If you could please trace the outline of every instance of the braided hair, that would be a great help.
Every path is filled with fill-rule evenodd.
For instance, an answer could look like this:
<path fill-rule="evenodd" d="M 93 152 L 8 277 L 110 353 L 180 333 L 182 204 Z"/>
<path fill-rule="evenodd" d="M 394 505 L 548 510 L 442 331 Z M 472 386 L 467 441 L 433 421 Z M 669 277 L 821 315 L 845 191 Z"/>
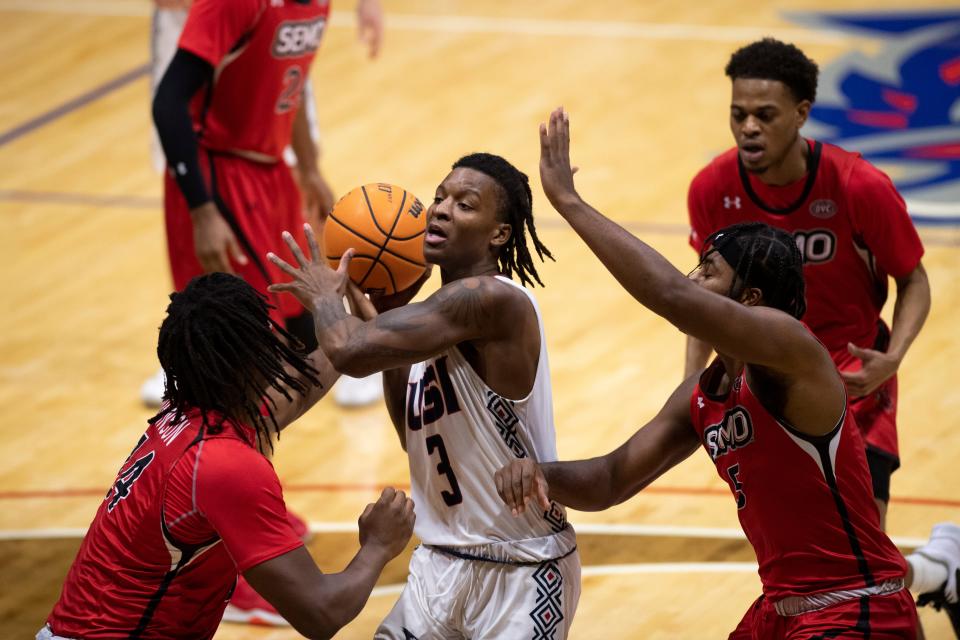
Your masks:
<path fill-rule="evenodd" d="M 452 169 L 467 168 L 481 172 L 493 179 L 500 187 L 498 216 L 501 220 L 510 224 L 513 230 L 508 240 L 501 248 L 498 260 L 501 271 L 510 278 L 515 272 L 523 284 L 533 286 L 533 280 L 543 286 L 536 269 L 530 252 L 527 246 L 527 231 L 530 236 L 541 263 L 545 256 L 554 261 L 552 254 L 538 238 L 534 223 L 532 208 L 532 195 L 527 176 L 502 157 L 487 153 L 475 153 L 463 157 L 453 164 Z"/>
<path fill-rule="evenodd" d="M 724 228 L 707 237 L 700 259 L 701 264 L 709 253 L 717 251 L 735 271 L 735 276 L 727 296 L 737 300 L 746 288 L 754 287 L 760 289 L 765 305 L 779 309 L 800 320 L 806 309 L 803 270 L 803 259 L 794 239 L 788 232 L 759 222 L 742 222 Z"/>
<path fill-rule="evenodd" d="M 291 401 L 290 390 L 305 394 L 309 384 L 320 385 L 318 373 L 296 350 L 296 339 L 271 319 L 266 299 L 241 278 L 223 273 L 210 273 L 192 279 L 183 291 L 171 294 L 166 316 L 160 328 L 157 352 L 166 377 L 163 408 L 150 420 L 151 424 L 171 414 L 174 422 L 180 421 L 189 409 L 199 409 L 204 427 L 211 433 L 219 433 L 226 418 L 238 420 L 255 427 L 262 452 L 264 439 L 270 442 L 268 420 L 279 437 L 279 426 L 274 415 L 275 402 L 265 398 L 270 387 Z M 290 365 L 300 376 L 285 369 L 284 364 Z M 213 423 L 211 413 L 219 416 Z"/>
<path fill-rule="evenodd" d="M 740 78 L 778 81 L 787 86 L 798 103 L 807 99 L 811 104 L 816 100 L 819 67 L 797 47 L 768 37 L 745 46 L 733 53 L 725 69 L 726 74 L 732 81 Z"/>

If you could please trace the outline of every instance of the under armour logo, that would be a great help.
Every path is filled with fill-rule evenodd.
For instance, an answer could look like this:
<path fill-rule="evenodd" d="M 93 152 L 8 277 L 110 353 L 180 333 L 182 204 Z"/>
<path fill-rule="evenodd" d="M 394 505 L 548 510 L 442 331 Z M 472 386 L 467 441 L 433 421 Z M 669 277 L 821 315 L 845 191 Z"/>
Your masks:
<path fill-rule="evenodd" d="M 738 196 L 732 198 L 728 196 L 724 196 L 723 202 L 725 209 L 730 209 L 731 207 L 737 209 L 741 209 L 741 198 Z"/>
<path fill-rule="evenodd" d="M 705 404 L 702 396 L 698 396 L 697 399 L 697 404 L 698 408 L 702 408 L 701 409 L 705 407 Z"/>

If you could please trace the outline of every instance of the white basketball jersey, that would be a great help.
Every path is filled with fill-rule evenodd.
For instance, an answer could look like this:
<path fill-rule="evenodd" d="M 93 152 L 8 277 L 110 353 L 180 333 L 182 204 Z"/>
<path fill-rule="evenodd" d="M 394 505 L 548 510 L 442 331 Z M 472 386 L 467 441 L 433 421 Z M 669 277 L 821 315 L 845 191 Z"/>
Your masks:
<path fill-rule="evenodd" d="M 548 359 L 541 314 L 532 293 L 503 276 L 497 279 L 524 292 L 534 307 L 540 332 L 540 350 L 533 390 L 523 399 L 510 400 L 491 391 L 455 346 L 430 360 L 411 366 L 406 403 L 406 439 L 416 517 L 415 533 L 426 545 L 463 546 L 522 540 L 520 553 L 534 560 L 545 560 L 568 552 L 575 543 L 563 507 L 553 502 L 546 514 L 531 502 L 524 514 L 515 518 L 497 493 L 493 474 L 514 459 L 529 457 L 543 463 L 557 460 Z M 509 361 L 490 366 L 512 366 Z"/>

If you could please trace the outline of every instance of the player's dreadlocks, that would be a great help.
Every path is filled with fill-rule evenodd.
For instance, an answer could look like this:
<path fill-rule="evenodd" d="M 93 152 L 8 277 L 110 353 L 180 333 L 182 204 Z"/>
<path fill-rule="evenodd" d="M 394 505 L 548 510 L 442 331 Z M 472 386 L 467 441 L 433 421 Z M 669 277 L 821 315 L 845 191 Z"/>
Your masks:
<path fill-rule="evenodd" d="M 738 78 L 772 80 L 779 81 L 788 87 L 798 102 L 807 100 L 812 103 L 816 100 L 818 69 L 817 64 L 806 56 L 799 48 L 772 38 L 765 38 L 741 48 L 732 55 L 725 69 L 725 74 L 733 80 Z"/>
<path fill-rule="evenodd" d="M 515 272 L 523 284 L 533 286 L 532 280 L 543 286 L 538 274 L 527 246 L 526 233 L 529 232 L 538 256 L 542 262 L 545 256 L 554 261 L 552 254 L 538 238 L 534 223 L 532 208 L 532 195 L 527 176 L 502 157 L 487 153 L 475 153 L 463 157 L 453 165 L 453 169 L 464 167 L 476 170 L 492 178 L 501 188 L 501 194 L 499 211 L 502 221 L 509 223 L 512 228 L 511 236 L 501 249 L 499 260 L 501 271 L 509 277 Z"/>
<path fill-rule="evenodd" d="M 744 222 L 729 226 L 716 232 L 707 238 L 701 257 L 701 263 L 708 253 L 716 250 L 735 271 L 736 276 L 727 295 L 736 300 L 746 288 L 754 287 L 760 289 L 765 305 L 779 309 L 800 320 L 806 309 L 802 256 L 792 236 L 787 232 L 759 222 Z"/>
<path fill-rule="evenodd" d="M 291 390 L 303 394 L 308 390 L 308 382 L 319 386 L 318 372 L 294 349 L 296 340 L 269 317 L 269 306 L 264 297 L 239 277 L 223 273 L 212 273 L 193 278 L 183 291 L 171 294 L 167 314 L 160 328 L 157 353 L 166 377 L 164 397 L 167 402 L 151 423 L 171 414 L 174 422 L 179 421 L 189 409 L 199 409 L 203 423 L 212 433 L 221 430 L 224 418 L 231 418 L 255 427 L 262 451 L 264 439 L 270 443 L 268 419 L 279 436 L 279 427 L 273 413 L 276 404 L 265 399 L 267 390 L 273 388 L 289 400 Z M 285 370 L 284 364 L 290 365 L 300 376 Z M 222 416 L 212 423 L 211 411 Z"/>

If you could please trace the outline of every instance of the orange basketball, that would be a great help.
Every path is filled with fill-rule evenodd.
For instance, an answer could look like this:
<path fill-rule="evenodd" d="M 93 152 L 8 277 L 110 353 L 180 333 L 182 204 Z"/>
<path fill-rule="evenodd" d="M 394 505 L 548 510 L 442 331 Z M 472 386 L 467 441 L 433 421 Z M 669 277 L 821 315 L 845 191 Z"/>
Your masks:
<path fill-rule="evenodd" d="M 423 235 L 425 231 L 425 209 L 420 200 L 399 186 L 382 183 L 372 183 L 353 189 L 337 202 L 325 226 L 324 245 L 326 256 L 332 267 L 336 268 L 343 253 L 351 247 L 356 251 L 349 268 L 349 276 L 364 292 L 379 291 L 389 294 L 406 289 L 422 275 L 426 267 L 423 251 Z"/>

